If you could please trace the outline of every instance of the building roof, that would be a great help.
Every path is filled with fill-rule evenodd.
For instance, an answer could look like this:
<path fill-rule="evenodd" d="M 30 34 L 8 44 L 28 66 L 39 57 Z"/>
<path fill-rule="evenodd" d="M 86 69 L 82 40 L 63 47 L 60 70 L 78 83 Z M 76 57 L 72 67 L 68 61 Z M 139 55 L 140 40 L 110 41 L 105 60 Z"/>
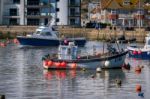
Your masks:
<path fill-rule="evenodd" d="M 101 9 L 123 9 L 128 10 L 135 9 L 139 8 L 139 1 L 140 1 L 141 10 L 142 9 L 150 9 L 150 3 L 145 3 L 145 0 L 126 0 L 126 1 L 129 3 L 125 4 L 125 0 L 100 0 L 101 1 L 98 6 L 94 8 L 91 12 L 92 13 L 96 13 L 101 11 Z"/>
<path fill-rule="evenodd" d="M 140 1 L 141 5 L 144 3 L 143 0 L 131 0 L 126 0 L 127 3 L 125 3 L 125 0 L 101 0 L 101 7 L 104 9 L 130 9 L 137 8 L 137 7 L 139 3 L 139 1 Z"/>

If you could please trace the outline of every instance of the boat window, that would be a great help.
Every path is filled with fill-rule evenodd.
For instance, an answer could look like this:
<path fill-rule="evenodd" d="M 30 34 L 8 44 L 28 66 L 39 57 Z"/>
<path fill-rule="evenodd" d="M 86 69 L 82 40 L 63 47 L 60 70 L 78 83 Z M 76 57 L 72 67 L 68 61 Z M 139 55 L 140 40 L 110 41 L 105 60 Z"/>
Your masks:
<path fill-rule="evenodd" d="M 71 49 L 69 47 L 68 49 L 68 53 L 70 56 L 71 52 Z"/>
<path fill-rule="evenodd" d="M 37 31 L 36 34 L 40 34 L 40 31 Z"/>
<path fill-rule="evenodd" d="M 51 32 L 42 32 L 41 35 L 46 36 L 52 36 Z"/>

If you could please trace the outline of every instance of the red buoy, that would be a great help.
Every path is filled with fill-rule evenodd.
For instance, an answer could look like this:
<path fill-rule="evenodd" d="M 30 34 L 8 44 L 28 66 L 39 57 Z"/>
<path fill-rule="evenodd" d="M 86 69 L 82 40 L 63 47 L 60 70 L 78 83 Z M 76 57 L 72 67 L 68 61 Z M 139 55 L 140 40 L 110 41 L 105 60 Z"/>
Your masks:
<path fill-rule="evenodd" d="M 59 62 L 55 62 L 55 64 L 56 68 L 60 68 L 61 67 L 61 63 Z"/>
<path fill-rule="evenodd" d="M 133 51 L 133 54 L 136 55 L 139 53 L 137 51 Z"/>
<path fill-rule="evenodd" d="M 49 68 L 50 67 L 54 64 L 53 63 L 50 59 L 47 64 Z"/>
<path fill-rule="evenodd" d="M 62 68 L 66 68 L 66 64 L 67 66 L 66 62 L 61 62 L 60 64 Z"/>
<path fill-rule="evenodd" d="M 137 84 L 136 86 L 136 90 L 135 88 L 136 92 L 139 92 L 137 93 L 141 92 L 142 87 L 140 86 L 142 85 Z"/>

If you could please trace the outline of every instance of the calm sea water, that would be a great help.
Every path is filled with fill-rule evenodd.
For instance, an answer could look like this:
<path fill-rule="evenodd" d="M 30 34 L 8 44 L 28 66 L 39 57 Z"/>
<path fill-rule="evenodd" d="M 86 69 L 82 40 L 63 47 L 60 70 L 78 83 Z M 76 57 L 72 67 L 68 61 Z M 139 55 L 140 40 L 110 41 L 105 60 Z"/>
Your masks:
<path fill-rule="evenodd" d="M 6 95 L 6 99 L 150 99 L 150 61 L 137 60 L 129 58 L 126 59 L 127 64 L 129 62 L 132 66 L 131 71 L 125 71 L 120 69 L 110 70 L 105 70 L 101 73 L 97 73 L 93 70 L 79 71 L 71 70 L 73 71 L 44 71 L 42 66 L 41 57 L 46 54 L 50 53 L 54 53 L 57 51 L 57 47 L 46 47 L 38 48 L 40 47 L 32 48 L 20 48 L 17 46 L 12 44 L 4 48 L 0 48 L 0 94 Z M 98 50 L 102 51 L 102 46 L 103 46 L 101 42 L 88 42 L 86 47 L 81 48 L 81 53 L 87 52 L 92 54 L 92 50 L 91 48 L 94 44 Z M 140 84 L 142 87 L 142 93 L 144 93 L 144 97 L 140 97 L 135 90 L 136 84 Z M 134 72 L 134 67 L 138 65 L 144 66 L 143 71 L 139 74 Z M 118 87 L 115 82 L 116 79 L 122 79 L 122 86 Z M 85 48 L 88 50 L 89 51 L 85 51 Z"/>

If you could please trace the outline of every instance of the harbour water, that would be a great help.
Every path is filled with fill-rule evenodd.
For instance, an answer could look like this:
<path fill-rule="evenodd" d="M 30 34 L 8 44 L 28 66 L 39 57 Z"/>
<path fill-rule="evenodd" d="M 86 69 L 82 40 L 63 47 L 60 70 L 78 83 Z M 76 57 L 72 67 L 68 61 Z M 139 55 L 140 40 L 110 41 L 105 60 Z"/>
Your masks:
<path fill-rule="evenodd" d="M 150 95 L 150 61 L 144 60 L 139 60 L 126 57 L 126 63 L 131 63 L 131 69 L 130 71 L 119 69 L 104 70 L 100 73 L 96 73 L 94 70 L 78 71 L 73 70 L 69 71 L 44 71 L 42 65 L 41 59 L 43 55 L 50 53 L 56 53 L 58 47 L 41 47 L 43 48 L 38 47 L 34 48 L 35 47 L 27 48 L 20 48 L 14 44 L 10 44 L 5 48 L 0 48 L 0 94 L 6 96 L 6 99 L 149 99 Z M 102 51 L 103 44 L 100 42 L 88 42 L 86 45 L 87 52 L 93 53 L 91 48 L 94 44 L 97 50 Z M 142 86 L 142 90 L 143 96 L 139 96 L 139 95 L 136 91 L 136 85 L 138 84 Z M 136 65 L 144 66 L 141 73 L 135 73 L 134 68 Z M 120 79 L 122 82 L 122 86 L 117 86 L 116 79 Z M 85 47 L 81 49 L 81 53 L 85 53 Z"/>

